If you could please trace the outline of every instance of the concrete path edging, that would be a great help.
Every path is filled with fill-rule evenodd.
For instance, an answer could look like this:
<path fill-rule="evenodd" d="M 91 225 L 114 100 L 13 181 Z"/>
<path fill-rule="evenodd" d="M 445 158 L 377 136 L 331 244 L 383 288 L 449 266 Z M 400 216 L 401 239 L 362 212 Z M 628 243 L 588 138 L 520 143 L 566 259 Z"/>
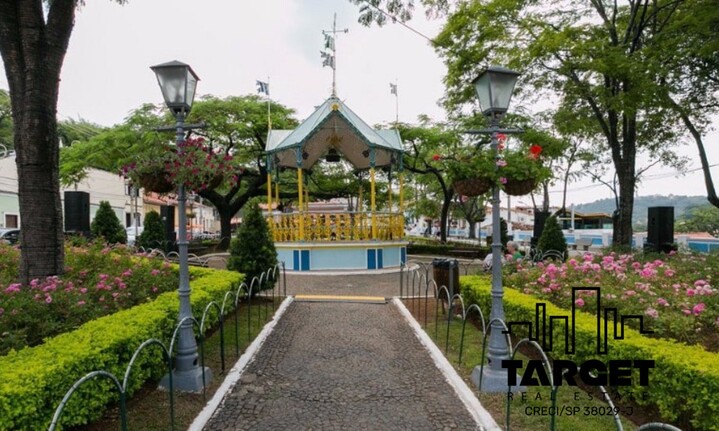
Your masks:
<path fill-rule="evenodd" d="M 271 333 L 279 320 L 293 301 L 293 297 L 288 296 L 281 304 L 270 322 L 268 322 L 228 373 L 222 384 L 217 390 L 212 398 L 188 428 L 188 431 L 201 431 L 219 407 L 222 401 L 230 390 L 236 385 L 245 369 L 255 357 L 260 348 L 267 338 Z"/>
<path fill-rule="evenodd" d="M 492 431 L 503 431 L 490 414 L 481 404 L 472 391 L 457 373 L 456 371 L 439 349 L 414 318 L 399 298 L 395 297 L 392 300 L 413 330 L 421 343 L 427 350 L 438 368 L 477 423 L 481 426 L 483 430 Z"/>

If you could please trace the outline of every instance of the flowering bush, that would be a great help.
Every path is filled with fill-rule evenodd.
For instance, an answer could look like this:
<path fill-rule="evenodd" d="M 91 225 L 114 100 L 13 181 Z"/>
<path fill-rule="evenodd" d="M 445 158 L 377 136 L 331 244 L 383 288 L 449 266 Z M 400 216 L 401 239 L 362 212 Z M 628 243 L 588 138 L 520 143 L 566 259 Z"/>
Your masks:
<path fill-rule="evenodd" d="M 552 302 L 559 306 L 567 309 L 571 307 L 572 287 L 601 287 L 601 308 L 616 307 L 621 315 L 634 314 L 646 316 L 644 325 L 654 332 L 654 336 L 670 338 L 690 343 L 701 343 L 711 351 L 719 351 L 719 294 L 715 277 L 719 272 L 719 254 L 674 254 L 661 258 L 643 258 L 630 254 L 617 254 L 613 252 L 603 255 L 584 254 L 581 258 L 572 258 L 563 264 L 549 263 L 524 268 L 520 261 L 506 279 L 506 283 L 526 293 Z M 574 305 L 591 313 L 596 313 L 597 297 L 594 291 L 579 291 Z M 636 326 L 636 321 L 630 320 L 630 324 Z"/>
<path fill-rule="evenodd" d="M 146 155 L 141 161 L 131 163 L 123 167 L 121 173 L 125 178 L 129 178 L 134 182 L 149 190 L 164 193 L 172 191 L 180 184 L 184 184 L 188 191 L 200 191 L 217 187 L 225 179 L 234 180 L 234 168 L 232 162 L 232 156 L 216 150 L 205 144 L 203 138 L 189 138 L 175 146 L 165 145 Z M 158 176 L 166 182 L 158 184 Z"/>
<path fill-rule="evenodd" d="M 29 286 L 23 286 L 13 281 L 18 269 L 19 254 L 16 248 L 0 245 L 0 355 L 6 354 L 9 350 L 40 344 L 44 338 L 53 336 L 78 327 L 87 321 L 148 301 L 162 293 L 176 289 L 178 282 L 176 271 L 168 264 L 162 261 L 133 257 L 128 249 L 123 247 L 111 249 L 101 244 L 92 244 L 88 248 L 66 247 L 66 273 L 61 277 L 50 277 L 32 280 Z"/>
<path fill-rule="evenodd" d="M 551 176 L 551 172 L 544 164 L 541 156 L 542 152 L 542 147 L 538 145 L 521 145 L 512 149 L 506 148 L 506 136 L 502 134 L 497 134 L 498 146 L 498 157 L 495 158 L 493 152 L 489 149 L 461 154 L 446 159 L 450 182 L 454 181 L 472 178 L 483 178 L 493 181 L 498 181 L 502 184 L 506 183 L 508 179 L 519 181 L 530 179 L 541 181 Z"/>

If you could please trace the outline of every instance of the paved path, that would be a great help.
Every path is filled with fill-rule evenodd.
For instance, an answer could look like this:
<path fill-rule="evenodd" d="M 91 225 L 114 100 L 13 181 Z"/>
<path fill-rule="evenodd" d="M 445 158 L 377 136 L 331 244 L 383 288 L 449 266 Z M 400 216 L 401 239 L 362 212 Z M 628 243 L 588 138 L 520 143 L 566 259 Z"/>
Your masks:
<path fill-rule="evenodd" d="M 475 421 L 447 382 L 394 304 L 321 303 L 293 302 L 232 390 L 206 425 L 205 430 L 470 430 L 477 429 Z M 290 276 L 287 281 L 293 293 L 308 293 L 394 296 L 398 294 L 398 273 L 368 276 Z"/>

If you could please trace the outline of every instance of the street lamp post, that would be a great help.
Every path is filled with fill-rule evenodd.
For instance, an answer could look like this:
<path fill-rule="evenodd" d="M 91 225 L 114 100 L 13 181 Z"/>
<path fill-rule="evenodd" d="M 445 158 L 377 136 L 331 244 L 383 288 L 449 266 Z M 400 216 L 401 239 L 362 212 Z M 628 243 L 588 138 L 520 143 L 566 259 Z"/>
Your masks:
<path fill-rule="evenodd" d="M 179 236 L 178 242 L 179 256 L 179 286 L 178 293 L 180 304 L 178 323 L 183 322 L 180 328 L 175 367 L 172 373 L 172 385 L 174 389 L 186 392 L 199 392 L 203 390 L 203 385 L 211 380 L 212 375 L 209 368 L 204 367 L 204 383 L 203 379 L 203 370 L 198 364 L 198 351 L 191 320 L 184 320 L 192 316 L 190 300 L 190 294 L 188 260 L 188 248 L 186 220 L 186 198 L 185 185 L 181 182 L 178 186 Z M 166 104 L 175 117 L 176 122 L 175 127 L 178 156 L 182 157 L 181 145 L 185 139 L 185 118 L 189 114 L 194 99 L 196 86 L 199 78 L 189 65 L 177 61 L 173 61 L 151 67 L 155 73 Z M 160 381 L 160 387 L 169 388 L 169 373 Z"/>
<path fill-rule="evenodd" d="M 507 370 L 501 366 L 502 360 L 510 359 L 506 336 L 503 332 L 504 327 L 500 322 L 505 320 L 503 305 L 502 252 L 500 218 L 500 191 L 499 184 L 495 183 L 492 190 L 492 256 L 491 311 L 490 315 L 491 329 L 488 346 L 487 363 L 482 372 L 479 367 L 475 367 L 472 374 L 472 382 L 479 387 L 481 374 L 481 385 L 480 390 L 486 392 L 506 392 L 508 388 Z M 475 133 L 491 134 L 491 149 L 496 160 L 498 156 L 499 141 L 497 136 L 500 132 L 517 134 L 518 130 L 508 130 L 500 129 L 500 120 L 507 111 L 514 87 L 519 73 L 503 67 L 491 66 L 483 72 L 473 81 L 482 111 L 485 116 L 489 117 L 490 125 L 489 129 L 480 130 Z"/>

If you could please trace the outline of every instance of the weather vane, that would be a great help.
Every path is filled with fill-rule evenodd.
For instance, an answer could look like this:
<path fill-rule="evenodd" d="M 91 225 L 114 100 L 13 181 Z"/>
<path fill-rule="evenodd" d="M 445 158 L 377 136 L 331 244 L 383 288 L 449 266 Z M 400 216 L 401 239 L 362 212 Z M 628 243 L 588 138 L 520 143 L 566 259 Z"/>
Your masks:
<path fill-rule="evenodd" d="M 337 30 L 336 25 L 336 14 L 335 12 L 334 17 L 332 30 L 323 30 L 322 33 L 324 35 L 325 41 L 324 48 L 331 50 L 331 53 L 323 51 L 319 51 L 323 60 L 322 65 L 323 67 L 327 66 L 331 67 L 333 71 L 332 92 L 332 96 L 336 96 L 336 53 L 335 38 L 338 33 L 348 33 L 348 29 Z"/>

